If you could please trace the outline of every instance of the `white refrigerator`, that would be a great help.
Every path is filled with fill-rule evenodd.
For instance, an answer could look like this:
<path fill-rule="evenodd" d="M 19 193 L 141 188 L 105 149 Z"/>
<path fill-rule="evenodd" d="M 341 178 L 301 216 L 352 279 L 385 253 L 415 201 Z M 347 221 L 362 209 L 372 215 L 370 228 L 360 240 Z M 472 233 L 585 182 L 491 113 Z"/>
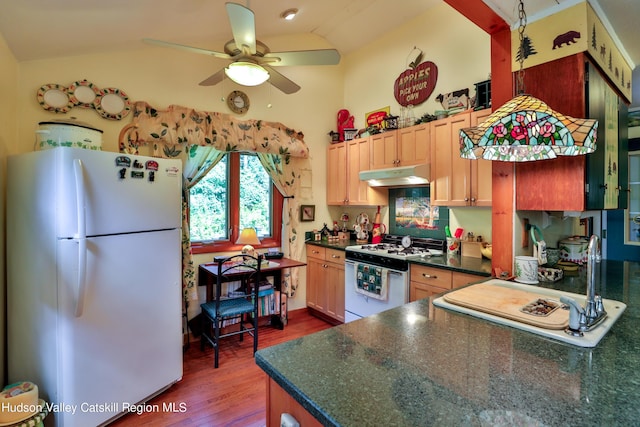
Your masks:
<path fill-rule="evenodd" d="M 86 427 L 104 424 L 167 388 L 182 377 L 181 198 L 181 161 L 61 147 L 9 157 L 7 168 L 7 250 L 8 374 L 10 382 L 30 381 L 38 385 L 40 397 L 52 406 L 46 425 Z"/>

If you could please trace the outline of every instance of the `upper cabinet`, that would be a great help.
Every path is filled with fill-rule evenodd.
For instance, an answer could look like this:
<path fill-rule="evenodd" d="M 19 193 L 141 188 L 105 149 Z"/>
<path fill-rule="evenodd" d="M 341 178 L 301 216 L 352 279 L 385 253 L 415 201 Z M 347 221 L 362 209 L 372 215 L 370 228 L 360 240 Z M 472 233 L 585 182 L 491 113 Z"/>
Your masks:
<path fill-rule="evenodd" d="M 431 123 L 420 124 L 398 130 L 397 152 L 398 166 L 406 166 L 415 165 L 427 162 L 431 151 Z"/>
<path fill-rule="evenodd" d="M 628 141 L 626 123 L 626 106 L 585 55 L 581 53 L 527 69 L 525 75 L 525 86 L 528 92 L 544 101 L 555 111 L 577 118 L 585 117 L 598 119 L 597 149 L 594 153 L 584 156 L 566 157 L 560 156 L 554 160 L 516 163 L 516 209 L 521 210 L 577 211 L 626 208 L 627 202 L 627 189 Z"/>
<path fill-rule="evenodd" d="M 432 167 L 431 200 L 433 205 L 448 206 L 491 206 L 492 190 L 492 176 L 491 161 L 483 160 L 469 160 L 460 157 L 459 133 L 460 129 L 476 125 L 481 122 L 491 113 L 490 109 L 476 111 L 466 111 L 445 119 L 431 122 Z"/>
<path fill-rule="evenodd" d="M 411 166 L 427 162 L 430 151 L 430 123 L 426 123 L 418 125 L 404 128 L 397 130 L 379 133 L 371 136 L 370 141 L 371 146 L 370 169 L 382 169 L 403 166 Z"/>
<path fill-rule="evenodd" d="M 370 138 L 357 138 L 353 140 L 329 145 L 327 153 L 327 188 L 326 192 L 328 205 L 367 205 L 371 206 L 388 204 L 388 189 L 370 187 L 367 182 L 359 180 L 359 171 L 369 170 L 370 148 Z"/>

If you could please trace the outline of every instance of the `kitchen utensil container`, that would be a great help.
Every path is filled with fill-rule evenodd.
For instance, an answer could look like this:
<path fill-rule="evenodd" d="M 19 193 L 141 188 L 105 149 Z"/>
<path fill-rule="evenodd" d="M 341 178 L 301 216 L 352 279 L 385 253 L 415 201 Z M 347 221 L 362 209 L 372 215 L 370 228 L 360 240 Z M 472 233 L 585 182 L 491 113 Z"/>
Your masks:
<path fill-rule="evenodd" d="M 448 237 L 446 238 L 447 244 L 447 254 L 450 255 L 458 255 L 460 254 L 461 240 L 453 237 Z"/>

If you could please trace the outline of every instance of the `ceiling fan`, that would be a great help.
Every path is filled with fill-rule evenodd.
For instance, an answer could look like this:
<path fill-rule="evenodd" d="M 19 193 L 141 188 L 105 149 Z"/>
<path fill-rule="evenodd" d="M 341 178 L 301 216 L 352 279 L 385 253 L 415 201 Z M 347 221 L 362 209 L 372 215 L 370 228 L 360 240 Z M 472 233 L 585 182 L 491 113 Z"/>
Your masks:
<path fill-rule="evenodd" d="M 277 71 L 272 67 L 310 65 L 334 65 L 339 63 L 340 55 L 336 49 L 329 49 L 280 52 L 271 52 L 265 44 L 256 39 L 255 30 L 255 17 L 253 11 L 241 5 L 228 2 L 226 8 L 232 31 L 233 39 L 226 43 L 224 47 L 224 52 L 220 52 L 163 41 L 145 38 L 144 42 L 212 56 L 233 61 L 229 66 L 220 70 L 198 84 L 205 86 L 210 86 L 221 82 L 225 74 L 237 83 L 247 86 L 253 86 L 258 85 L 268 80 L 274 86 L 287 94 L 296 93 L 301 87 Z"/>

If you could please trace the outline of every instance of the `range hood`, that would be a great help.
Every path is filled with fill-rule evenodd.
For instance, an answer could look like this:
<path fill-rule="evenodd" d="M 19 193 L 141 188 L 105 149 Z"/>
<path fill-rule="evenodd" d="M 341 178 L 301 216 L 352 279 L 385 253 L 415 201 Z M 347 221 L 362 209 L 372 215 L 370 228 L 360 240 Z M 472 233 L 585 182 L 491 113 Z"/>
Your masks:
<path fill-rule="evenodd" d="M 423 185 L 429 183 L 430 165 L 426 164 L 420 164 L 418 165 L 362 171 L 358 174 L 361 181 L 367 181 L 370 186 L 375 187 L 389 187 L 396 186 Z"/>

